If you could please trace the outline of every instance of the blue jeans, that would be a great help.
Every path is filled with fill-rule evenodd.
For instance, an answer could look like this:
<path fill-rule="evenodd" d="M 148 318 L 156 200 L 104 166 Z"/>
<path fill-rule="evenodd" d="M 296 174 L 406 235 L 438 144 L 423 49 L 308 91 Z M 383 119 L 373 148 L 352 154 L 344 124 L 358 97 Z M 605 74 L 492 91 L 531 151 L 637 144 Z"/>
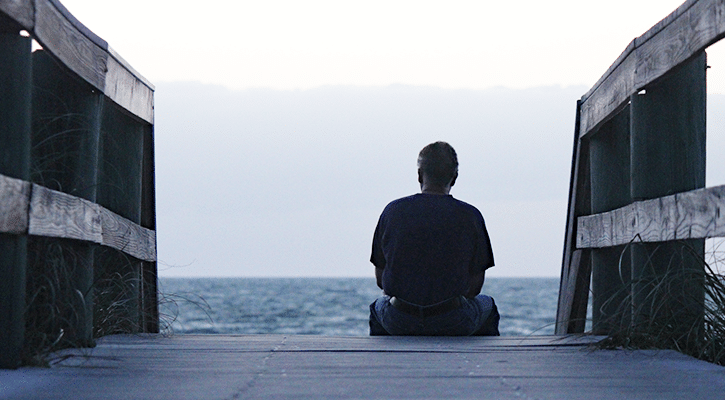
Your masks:
<path fill-rule="evenodd" d="M 479 295 L 472 299 L 462 298 L 462 303 L 460 308 L 440 315 L 423 318 L 405 313 L 390 305 L 390 296 L 380 297 L 370 305 L 370 336 L 386 335 L 452 336 L 499 336 L 498 326 L 500 317 L 492 297 L 484 295 Z"/>

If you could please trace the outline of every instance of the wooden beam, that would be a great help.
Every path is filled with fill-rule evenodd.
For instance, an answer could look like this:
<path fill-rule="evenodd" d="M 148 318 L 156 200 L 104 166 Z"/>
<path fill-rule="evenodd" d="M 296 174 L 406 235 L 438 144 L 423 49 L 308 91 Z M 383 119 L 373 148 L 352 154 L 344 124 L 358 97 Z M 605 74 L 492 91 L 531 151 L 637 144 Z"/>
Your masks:
<path fill-rule="evenodd" d="M 25 0 L 0 0 L 0 11 L 8 16 L 17 22 L 26 29 L 32 29 L 34 24 L 34 10 L 33 1 Z"/>
<path fill-rule="evenodd" d="M 565 228 L 565 237 L 557 312 L 555 334 L 560 335 L 575 332 L 570 330 L 577 317 L 572 315 L 572 311 L 581 309 L 581 305 L 572 303 L 583 299 L 575 293 L 583 293 L 584 308 L 586 312 L 588 281 L 587 279 L 587 291 L 578 286 L 584 273 L 580 273 L 580 269 L 588 270 L 590 265 L 588 255 L 583 261 L 580 254 L 576 260 L 573 259 L 575 249 L 577 216 L 590 213 L 589 147 L 586 139 L 581 139 L 579 135 L 581 108 L 581 103 L 577 100 L 572 161 L 567 218 Z"/>
<path fill-rule="evenodd" d="M 29 225 L 28 234 L 38 236 L 54 237 L 80 240 L 98 243 L 102 243 L 102 235 L 100 205 L 71 195 L 33 184 L 30 204 Z"/>
<path fill-rule="evenodd" d="M 18 23 L 21 28 L 27 30 L 42 46 L 45 50 L 52 54 L 77 75 L 135 116 L 151 124 L 154 122 L 153 98 L 154 86 L 136 71 L 102 39 L 96 35 L 75 18 L 58 0 L 0 0 L 0 10 Z"/>
<path fill-rule="evenodd" d="M 102 225 L 102 244 L 106 246 L 114 248 L 143 261 L 156 261 L 156 240 L 155 231 L 144 228 L 102 207 L 100 208 Z"/>
<path fill-rule="evenodd" d="M 105 74 L 104 93 L 115 102 L 133 114 L 139 117 L 150 124 L 154 124 L 154 94 L 153 90 L 154 86 L 139 74 L 117 53 L 109 46 L 107 50 L 110 56 L 107 60 L 107 73 Z"/>
<path fill-rule="evenodd" d="M 30 175 L 31 121 L 31 94 L 32 78 L 31 39 L 21 36 L 16 33 L 0 33 L 0 115 L 0 173 L 15 180 L 3 179 L 3 187 L 7 189 L 6 194 L 0 194 L 2 204 L 7 199 L 8 203 L 1 206 L 3 214 L 8 213 L 7 217 L 0 217 L 6 221 L 1 225 L 14 233 L 23 229 L 27 222 L 27 213 L 28 206 L 26 194 L 29 184 L 17 180 L 27 181 Z M 27 240 L 26 236 L 2 234 L 0 238 L 0 325 L 0 368 L 16 368 L 20 363 L 24 339 L 26 302 Z M 16 210 L 5 209 L 12 205 L 18 206 Z"/>
<path fill-rule="evenodd" d="M 690 58 L 725 36 L 725 0 L 689 0 L 643 35 L 631 42 L 622 54 L 588 93 L 582 97 L 582 113 L 580 133 L 583 137 L 592 132 L 629 101 L 630 96 L 663 76 L 666 72 Z"/>
<path fill-rule="evenodd" d="M 25 234 L 28 230 L 28 215 L 31 184 L 29 182 L 0 175 L 0 232 L 15 234 Z"/>
<path fill-rule="evenodd" d="M 633 241 L 652 242 L 660 242 L 684 239 L 702 239 L 714 237 L 725 237 L 725 185 L 715 187 L 695 190 L 645 201 L 640 201 L 612 211 L 578 218 L 577 239 L 577 248 L 601 248 L 629 243 Z"/>
<path fill-rule="evenodd" d="M 0 175 L 0 233 L 23 234 L 81 240 L 95 243 L 114 248 L 143 261 L 156 262 L 156 233 L 114 213 L 97 204 L 80 198 L 24 181 Z"/>

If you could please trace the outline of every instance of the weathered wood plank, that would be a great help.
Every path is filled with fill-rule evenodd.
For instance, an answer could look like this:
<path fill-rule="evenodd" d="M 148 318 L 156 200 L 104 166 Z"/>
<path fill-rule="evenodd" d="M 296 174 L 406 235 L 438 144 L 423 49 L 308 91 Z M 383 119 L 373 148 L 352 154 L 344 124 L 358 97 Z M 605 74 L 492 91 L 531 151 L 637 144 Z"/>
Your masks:
<path fill-rule="evenodd" d="M 650 30 L 657 33 L 646 34 L 635 40 L 637 50 L 637 67 L 635 73 L 635 87 L 641 88 L 661 77 L 667 72 L 723 37 L 725 33 L 725 2 L 712 0 L 700 0 L 686 3 L 662 22 L 662 26 L 656 26 Z"/>
<path fill-rule="evenodd" d="M 29 182 L 0 175 L 0 232 L 15 234 L 26 234 L 28 231 L 28 214 L 30 199 L 31 184 Z"/>
<path fill-rule="evenodd" d="M 588 214 L 590 209 L 589 160 L 589 145 L 584 142 L 588 139 L 582 139 L 579 134 L 581 111 L 581 102 L 577 101 L 576 109 L 575 126 L 569 194 L 568 209 L 565 230 L 565 237 L 559 295 L 558 301 L 555 333 L 559 335 L 569 333 L 570 323 L 572 319 L 571 311 L 577 308 L 571 302 L 578 298 L 570 291 L 578 289 L 570 287 L 569 282 L 579 282 L 580 280 L 571 277 L 577 277 L 582 263 L 573 263 L 572 258 L 576 241 L 576 222 L 578 216 Z M 586 261 L 588 269 L 588 256 Z"/>
<path fill-rule="evenodd" d="M 95 87 L 103 90 L 105 85 L 106 60 L 108 56 L 105 51 L 76 28 L 51 2 L 47 1 L 36 1 L 36 20 L 34 35 L 44 48 L 60 60 L 69 68 Z"/>
<path fill-rule="evenodd" d="M 563 318 L 557 318 L 557 325 L 554 332 L 558 335 L 562 335 L 572 332 L 581 333 L 585 330 L 590 278 L 591 276 L 591 264 L 589 260 L 589 252 L 582 250 L 575 250 L 571 256 L 571 263 L 567 271 L 567 275 L 563 280 L 560 290 L 560 308 L 557 313 Z"/>
<path fill-rule="evenodd" d="M 582 99 L 582 109 L 580 133 L 583 136 L 596 130 L 596 128 L 618 112 L 621 108 L 625 106 L 630 96 L 635 91 L 634 76 L 636 65 L 634 41 L 632 41 L 625 50 L 595 86 Z"/>
<path fill-rule="evenodd" d="M 143 261 L 156 262 L 156 233 L 114 213 L 97 204 L 80 198 L 24 181 L 0 175 L 0 233 L 23 234 L 81 240 L 100 244 L 117 249 Z"/>
<path fill-rule="evenodd" d="M 57 0 L 0 0 L 0 10 L 18 23 L 20 27 L 27 30 L 41 44 L 45 50 L 51 53 L 76 74 L 102 92 L 112 100 L 146 122 L 153 124 L 154 120 L 153 99 L 154 86 L 136 71 L 102 39 L 89 30 L 80 22 Z"/>
<path fill-rule="evenodd" d="M 578 218 L 577 239 L 577 248 L 599 248 L 625 244 L 632 241 L 657 242 L 685 239 L 701 239 L 713 237 L 725 237 L 725 189 L 724 185 L 711 188 L 700 189 L 651 200 L 637 202 L 613 211 Z"/>
<path fill-rule="evenodd" d="M 70 195 L 33 184 L 30 205 L 29 227 L 28 234 L 33 235 L 81 240 L 98 243 L 102 243 L 102 237 L 100 206 L 95 203 Z"/>
<path fill-rule="evenodd" d="M 100 208 L 102 225 L 102 244 L 124 252 L 134 257 L 144 261 L 156 261 L 156 240 L 155 231 L 144 228 L 104 208 Z"/>
<path fill-rule="evenodd" d="M 34 23 L 34 11 L 33 2 L 26 0 L 0 0 L 0 12 L 4 13 L 20 24 L 23 28 L 32 30 Z"/>
<path fill-rule="evenodd" d="M 154 123 L 154 110 L 153 105 L 154 101 L 153 86 L 132 69 L 128 63 L 116 53 L 110 46 L 108 49 L 110 56 L 107 60 L 107 72 L 105 76 L 105 94 L 115 102 L 143 120 L 152 124 Z"/>
<path fill-rule="evenodd" d="M 571 345 L 567 338 L 493 337 L 478 338 L 392 337 L 326 337 L 307 335 L 114 335 L 101 338 L 94 349 L 68 349 L 54 354 L 51 368 L 25 368 L 0 375 L 0 397 L 7 399 L 43 398 L 48 399 L 164 398 L 183 399 L 209 398 L 211 392 L 218 398 L 284 398 L 307 399 L 369 398 L 431 399 L 592 399 L 635 398 L 639 399 L 720 398 L 725 387 L 722 367 L 691 358 L 670 350 L 597 351 Z"/>
<path fill-rule="evenodd" d="M 584 136 L 592 132 L 628 101 L 630 96 L 662 76 L 666 72 L 683 62 L 725 36 L 725 0 L 689 0 L 643 35 L 634 40 L 587 94 L 582 97 L 582 114 L 580 134 Z"/>

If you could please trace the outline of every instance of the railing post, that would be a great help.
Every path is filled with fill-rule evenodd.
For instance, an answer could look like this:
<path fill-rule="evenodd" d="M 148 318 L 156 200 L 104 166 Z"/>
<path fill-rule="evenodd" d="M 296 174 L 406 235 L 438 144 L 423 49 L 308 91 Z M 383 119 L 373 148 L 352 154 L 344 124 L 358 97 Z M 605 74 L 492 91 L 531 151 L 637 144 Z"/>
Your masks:
<path fill-rule="evenodd" d="M 74 77 L 72 73 L 60 66 L 59 62 L 45 51 L 35 51 L 33 55 L 33 142 L 31 179 L 37 184 L 83 198 L 92 202 L 96 202 L 100 122 L 103 96 L 86 83 Z M 32 238 L 31 242 L 41 255 L 38 260 L 39 271 L 32 277 L 46 283 L 41 277 L 51 268 L 63 268 L 71 283 L 72 288 L 58 288 L 58 293 L 67 293 L 58 306 L 66 315 L 62 319 L 65 333 L 64 340 L 79 346 L 91 346 L 93 342 L 93 255 L 95 246 L 90 243 L 64 242 L 61 252 L 63 265 L 45 266 L 48 258 L 45 249 L 52 243 L 57 243 L 57 239 Z"/>
<path fill-rule="evenodd" d="M 590 144 L 591 214 L 609 211 L 631 203 L 630 188 L 630 126 L 629 105 L 591 135 Z M 592 274 L 592 332 L 596 334 L 607 334 L 622 324 L 629 325 L 630 314 L 624 305 L 629 294 L 630 276 L 629 256 L 623 258 L 624 246 L 591 250 Z"/>
<path fill-rule="evenodd" d="M 559 335 L 570 333 L 581 333 L 585 331 L 591 271 L 591 266 L 589 250 L 576 250 L 576 222 L 578 216 L 587 214 L 590 208 L 589 151 L 588 139 L 580 137 L 581 113 L 581 102 L 577 100 L 570 182 L 569 195 L 565 233 L 565 239 L 562 263 L 562 270 L 557 311 L 555 333 Z"/>
<path fill-rule="evenodd" d="M 0 173 L 14 178 L 27 180 L 29 176 L 30 143 L 31 129 L 31 84 L 32 74 L 31 51 L 31 38 L 21 36 L 16 31 L 7 33 L 0 32 Z M 26 279 L 27 239 L 25 235 L 0 234 L 0 313 L 2 317 L 0 324 L 0 368 L 15 368 L 19 365 L 24 336 L 24 324 Z"/>
<path fill-rule="evenodd" d="M 143 167 L 144 124 L 129 116 L 111 102 L 105 104 L 101 128 L 101 151 L 99 174 L 98 203 L 112 211 L 137 224 L 141 223 Z M 115 251 L 103 250 L 96 260 L 96 281 L 103 298 L 99 300 L 104 318 L 111 317 L 110 325 L 101 321 L 103 334 L 119 332 L 138 332 L 144 330 L 143 311 L 143 277 L 142 262 Z"/>
<path fill-rule="evenodd" d="M 153 126 L 147 125 L 143 130 L 142 199 L 140 221 L 141 226 L 156 231 L 155 175 L 155 164 L 154 135 Z M 153 262 L 144 262 L 142 265 L 142 297 L 143 319 L 143 331 L 151 333 L 159 333 L 158 282 L 157 261 Z"/>
<path fill-rule="evenodd" d="M 633 200 L 645 200 L 704 187 L 705 183 L 706 97 L 706 56 L 704 51 L 671 71 L 662 78 L 646 87 L 646 92 L 631 97 L 631 195 Z M 675 322 L 673 339 L 697 340 L 691 334 L 701 334 L 704 295 L 703 288 L 703 269 L 704 239 L 656 244 L 638 244 L 632 247 L 632 287 L 633 325 L 635 329 L 646 326 L 658 328 Z"/>

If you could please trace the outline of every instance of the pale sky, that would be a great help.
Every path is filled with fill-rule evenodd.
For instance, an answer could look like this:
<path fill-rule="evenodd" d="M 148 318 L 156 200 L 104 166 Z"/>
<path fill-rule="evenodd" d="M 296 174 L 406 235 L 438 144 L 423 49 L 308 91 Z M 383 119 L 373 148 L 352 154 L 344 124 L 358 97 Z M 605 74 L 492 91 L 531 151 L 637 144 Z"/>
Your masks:
<path fill-rule="evenodd" d="M 488 276 L 559 276 L 561 260 L 576 100 L 594 84 L 631 41 L 682 4 L 680 0 L 612 0 L 595 2 L 574 0 L 488 2 L 476 1 L 237 1 L 129 0 L 114 2 L 91 0 L 61 0 L 71 13 L 107 42 L 156 87 L 156 164 L 159 269 L 162 276 L 373 276 L 373 270 L 368 261 L 372 234 L 378 215 L 388 201 L 416 192 L 415 159 L 420 148 L 435 140 L 447 140 L 458 150 L 462 173 L 452 195 L 480 207 L 491 235 L 497 264 Z M 709 93 L 725 93 L 725 60 L 714 47 L 709 53 Z"/>
<path fill-rule="evenodd" d="M 62 3 L 83 23 L 104 39 L 138 70 L 153 82 L 170 81 L 197 81 L 217 84 L 236 89 L 259 87 L 282 89 L 304 89 L 328 85 L 383 85 L 396 84 L 427 85 L 445 88 L 482 89 L 497 86 L 524 88 L 546 85 L 592 85 L 631 41 L 680 5 L 682 0 L 617 0 L 597 1 L 565 0 L 473 1 L 377 0 L 355 1 L 333 0 L 282 1 L 278 0 L 252 1 L 208 0 L 203 2 L 179 0 L 127 0 L 114 2 L 93 0 L 66 0 Z"/>

